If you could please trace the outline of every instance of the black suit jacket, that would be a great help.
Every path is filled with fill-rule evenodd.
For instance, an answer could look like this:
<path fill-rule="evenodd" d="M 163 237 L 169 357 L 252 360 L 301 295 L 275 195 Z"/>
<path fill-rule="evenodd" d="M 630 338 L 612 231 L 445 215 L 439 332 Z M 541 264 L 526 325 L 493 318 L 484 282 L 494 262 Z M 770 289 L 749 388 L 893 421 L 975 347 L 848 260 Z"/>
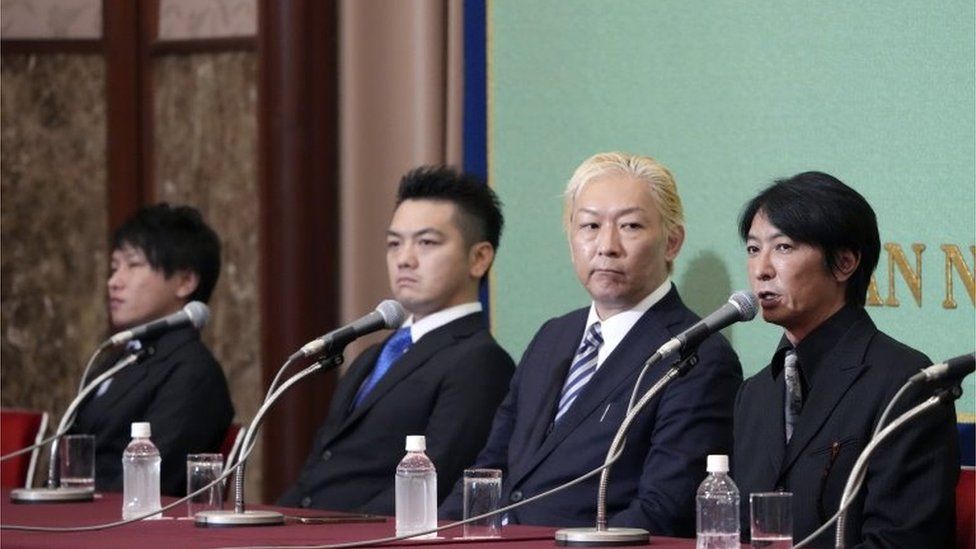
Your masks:
<path fill-rule="evenodd" d="M 439 500 L 443 499 L 485 442 L 495 408 L 504 396 L 514 368 L 512 358 L 493 340 L 480 313 L 462 317 L 424 335 L 391 368 L 357 408 L 350 410 L 354 398 L 364 379 L 371 373 L 383 345 L 371 346 L 355 360 L 336 388 L 326 421 L 317 434 L 311 452 L 297 481 L 279 500 L 279 505 L 386 514 L 394 514 L 394 479 L 396 466 L 405 454 L 405 436 L 410 435 L 427 435 L 427 453 L 437 468 Z"/>
<path fill-rule="evenodd" d="M 602 465 L 614 434 L 622 421 L 637 376 L 644 362 L 658 347 L 700 319 L 684 306 L 675 288 L 643 315 L 602 365 L 554 429 L 547 434 L 568 368 L 582 336 L 589 309 L 581 309 L 545 323 L 525 351 L 507 396 L 496 415 L 488 443 L 476 460 L 476 466 L 504 469 L 502 504 L 515 503 L 566 482 Z M 623 454 L 610 471 L 606 508 L 611 524 L 646 528 L 655 534 L 689 536 L 694 534 L 696 488 L 704 477 L 706 456 L 711 453 L 730 453 L 732 444 L 732 413 L 734 397 L 742 379 L 740 363 L 725 338 L 717 334 L 705 340 L 699 351 L 701 362 L 684 377 L 674 381 L 647 406 L 631 426 Z M 510 522 L 557 526 L 593 526 L 595 522 L 598 475 L 563 491 L 509 512 Z M 445 518 L 458 518 L 461 513 L 461 488 L 460 484 L 440 509 Z M 662 376 L 669 364 L 658 364 L 643 379 L 641 394 Z"/>
<path fill-rule="evenodd" d="M 186 488 L 186 454 L 217 451 L 235 414 L 224 375 L 219 365 L 201 340 L 197 330 L 188 327 L 166 333 L 153 340 L 142 341 L 144 346 L 153 348 L 152 355 L 116 374 L 106 392 L 98 397 L 95 392 L 80 406 L 72 433 L 95 435 L 96 471 L 96 488 L 103 491 L 121 491 L 123 487 L 122 454 L 131 439 L 131 422 L 147 421 L 151 423 L 153 441 L 162 455 L 160 483 L 162 495 L 184 496 Z"/>
<path fill-rule="evenodd" d="M 789 444 L 784 444 L 784 381 L 781 373 L 774 379 L 769 365 L 744 383 L 736 401 L 734 479 L 741 491 L 743 540 L 748 538 L 748 494 L 779 489 L 793 492 L 793 538 L 797 542 L 806 537 L 836 512 L 847 478 L 888 402 L 909 377 L 931 363 L 925 356 L 880 332 L 863 309 L 858 309 L 858 317 L 821 364 L 820 381 L 809 393 Z M 874 452 L 862 492 L 847 513 L 846 546 L 924 548 L 948 547 L 952 545 L 954 526 L 954 495 L 959 463 L 954 406 L 946 405 L 907 425 Z M 927 397 L 926 390 L 905 395 L 888 421 Z M 834 527 L 816 540 L 815 547 L 833 547 Z"/>

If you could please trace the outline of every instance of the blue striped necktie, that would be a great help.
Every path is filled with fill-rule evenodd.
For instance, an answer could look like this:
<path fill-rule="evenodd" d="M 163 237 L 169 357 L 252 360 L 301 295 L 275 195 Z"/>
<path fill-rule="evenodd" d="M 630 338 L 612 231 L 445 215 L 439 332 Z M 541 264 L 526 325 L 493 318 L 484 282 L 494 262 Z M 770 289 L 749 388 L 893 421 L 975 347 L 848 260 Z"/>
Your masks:
<path fill-rule="evenodd" d="M 596 372 L 598 360 L 599 349 L 603 342 L 600 322 L 591 325 L 577 351 L 563 387 L 554 421 L 558 422 Z"/>
<path fill-rule="evenodd" d="M 412 347 L 411 331 L 409 327 L 399 328 L 385 344 L 371 374 L 364 382 L 360 388 L 354 400 L 353 408 L 358 407 L 366 397 L 374 388 L 395 362 Z"/>

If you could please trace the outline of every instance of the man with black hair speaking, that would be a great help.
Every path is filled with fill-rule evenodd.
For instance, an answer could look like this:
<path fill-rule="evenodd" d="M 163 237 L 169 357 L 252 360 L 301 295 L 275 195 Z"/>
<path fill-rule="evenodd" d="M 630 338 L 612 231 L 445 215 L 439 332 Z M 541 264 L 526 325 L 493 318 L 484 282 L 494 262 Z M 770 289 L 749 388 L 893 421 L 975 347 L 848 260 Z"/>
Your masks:
<path fill-rule="evenodd" d="M 834 177 L 820 172 L 806 172 L 774 183 L 747 203 L 738 230 L 745 244 L 749 280 L 761 306 L 764 321 L 783 327 L 784 333 L 769 365 L 744 383 L 736 401 L 733 476 L 741 491 L 743 536 L 748 536 L 748 493 L 786 490 L 793 493 L 793 537 L 798 543 L 827 521 L 837 510 L 846 481 L 889 401 L 908 378 L 931 363 L 926 356 L 880 332 L 864 309 L 867 289 L 881 250 L 875 213 L 864 197 Z M 847 511 L 846 547 L 948 547 L 953 543 L 954 497 L 959 461 L 953 406 L 944 405 L 915 421 L 880 446 L 870 462 L 862 493 Z M 926 397 L 925 390 L 907 393 L 888 421 Z M 834 528 L 830 528 L 812 546 L 833 546 Z"/>

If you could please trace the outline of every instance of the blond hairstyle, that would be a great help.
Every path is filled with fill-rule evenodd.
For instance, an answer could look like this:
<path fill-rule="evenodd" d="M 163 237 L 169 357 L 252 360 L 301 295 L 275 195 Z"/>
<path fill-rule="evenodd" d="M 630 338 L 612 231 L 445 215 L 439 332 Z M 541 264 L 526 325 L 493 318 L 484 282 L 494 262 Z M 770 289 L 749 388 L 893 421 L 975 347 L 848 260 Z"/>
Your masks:
<path fill-rule="evenodd" d="M 571 233 L 572 218 L 576 199 L 587 185 L 594 181 L 610 176 L 628 177 L 647 184 L 662 220 L 662 224 L 666 234 L 670 236 L 684 223 L 683 208 L 674 179 L 668 168 L 649 157 L 618 152 L 607 152 L 594 155 L 584 161 L 576 170 L 569 181 L 564 194 L 564 202 L 563 223 L 567 233 Z"/>

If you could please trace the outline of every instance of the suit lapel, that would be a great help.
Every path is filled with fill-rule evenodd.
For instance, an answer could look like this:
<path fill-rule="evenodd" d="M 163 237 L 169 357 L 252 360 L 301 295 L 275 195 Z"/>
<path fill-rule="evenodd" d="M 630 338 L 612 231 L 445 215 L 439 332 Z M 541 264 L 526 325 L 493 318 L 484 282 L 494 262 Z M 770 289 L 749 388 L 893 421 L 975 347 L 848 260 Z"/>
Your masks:
<path fill-rule="evenodd" d="M 366 413 L 401 381 L 426 364 L 432 356 L 451 344 L 457 339 L 468 337 L 485 326 L 481 313 L 476 313 L 458 319 L 428 333 L 412 346 L 410 350 L 394 363 L 389 370 L 369 393 L 358 407 L 352 410 L 329 440 L 337 437 Z M 375 354 L 368 363 L 369 367 L 365 368 L 357 383 L 350 383 L 349 395 L 345 395 L 347 410 L 363 379 L 373 368 L 383 346 L 378 346 Z"/>
<path fill-rule="evenodd" d="M 771 420 L 761 422 L 763 432 L 760 440 L 765 441 L 769 478 L 778 473 L 782 468 L 786 447 L 785 443 L 784 394 L 784 386 L 768 373 L 769 365 L 765 373 L 755 381 L 760 384 L 759 388 L 751 393 L 759 400 L 756 404 L 763 413 L 772 415 Z"/>
<path fill-rule="evenodd" d="M 112 409 L 118 402 L 129 394 L 131 390 L 143 381 L 149 375 L 149 369 L 155 361 L 152 357 L 142 362 L 129 365 L 111 378 L 111 382 L 105 393 L 92 399 L 91 404 L 93 412 L 93 417 L 97 417 L 96 426 L 100 426 L 113 418 Z M 123 355 L 119 360 L 123 359 L 128 355 Z"/>
<path fill-rule="evenodd" d="M 392 333 L 382 343 L 374 345 L 366 349 L 353 363 L 341 381 L 337 385 L 326 421 L 318 436 L 322 438 L 321 445 L 329 444 L 335 438 L 346 423 L 353 411 L 352 406 L 355 396 L 365 379 L 372 371 L 378 357 Z"/>
<path fill-rule="evenodd" d="M 355 368 L 351 368 L 346 374 L 349 378 L 347 383 L 339 384 L 338 390 L 334 396 L 337 408 L 341 413 L 341 418 L 346 419 L 352 412 L 351 408 L 356 395 L 366 378 L 370 375 L 382 350 L 392 334 L 381 343 L 366 349 L 358 360 Z"/>
<path fill-rule="evenodd" d="M 540 448 L 546 440 L 564 384 L 567 375 L 583 332 L 588 312 L 584 310 L 577 317 L 571 320 L 570 326 L 559 334 L 559 339 L 555 342 L 550 351 L 554 356 L 553 366 L 548 373 L 544 374 L 547 384 L 544 389 L 543 398 L 537 399 L 538 406 L 535 410 L 531 410 L 528 416 L 536 419 L 526 445 L 527 450 L 532 452 Z"/>
<path fill-rule="evenodd" d="M 870 341 L 878 331 L 870 319 L 866 315 L 851 326 L 845 335 L 825 358 L 820 366 L 824 371 L 818 375 L 821 380 L 820 386 L 810 393 L 810 397 L 804 406 L 792 438 L 786 448 L 786 454 L 781 471 L 781 477 L 785 474 L 810 443 L 830 416 L 833 410 L 850 387 L 866 370 L 869 366 L 863 363 L 863 358 Z"/>
<path fill-rule="evenodd" d="M 111 411 L 120 401 L 129 396 L 130 392 L 151 375 L 165 375 L 159 369 L 163 367 L 170 355 L 180 347 L 198 336 L 197 331 L 189 327 L 164 334 L 154 341 L 144 342 L 144 346 L 152 348 L 152 355 L 126 367 L 114 376 L 106 392 L 99 397 L 95 397 L 92 404 L 97 412 L 98 421 L 97 425 L 101 425 L 115 417 Z M 123 359 L 127 355 L 123 355 L 119 360 Z"/>
<path fill-rule="evenodd" d="M 670 326 L 681 322 L 681 317 L 678 307 L 679 301 L 676 290 L 672 289 L 664 298 L 641 317 L 600 367 L 572 405 L 538 449 L 526 463 L 524 469 L 518 472 L 518 478 L 513 478 L 511 482 L 516 483 L 540 463 L 567 437 L 576 430 L 611 397 L 624 387 L 630 387 L 647 358 L 671 336 Z M 579 329 L 575 330 L 569 353 L 574 354 L 584 327 L 581 322 Z M 669 365 L 657 364 L 644 379 L 653 380 L 660 376 L 654 375 L 666 369 Z M 564 379 L 558 379 L 560 390 Z"/>

